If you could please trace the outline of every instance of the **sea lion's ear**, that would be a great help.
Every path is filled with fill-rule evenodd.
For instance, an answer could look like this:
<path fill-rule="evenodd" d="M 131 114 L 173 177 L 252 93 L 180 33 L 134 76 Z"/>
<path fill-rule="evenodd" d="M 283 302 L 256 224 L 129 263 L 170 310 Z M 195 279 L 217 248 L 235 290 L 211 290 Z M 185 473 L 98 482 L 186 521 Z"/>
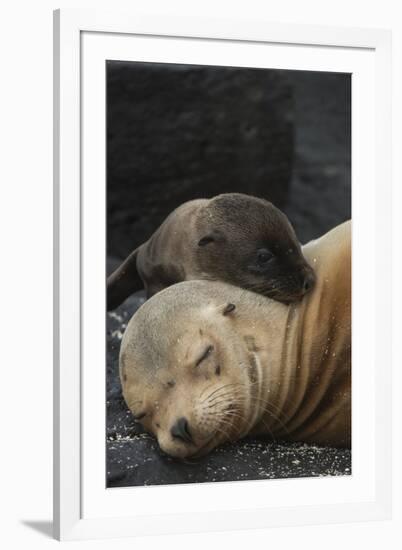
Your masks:
<path fill-rule="evenodd" d="M 232 316 L 236 308 L 235 304 L 232 303 L 228 303 L 224 305 L 222 309 L 222 314 L 225 316 Z"/>
<path fill-rule="evenodd" d="M 233 318 L 235 315 L 236 308 L 235 304 L 234 304 L 230 302 L 226 302 L 218 305 L 214 303 L 209 303 L 208 306 L 208 311 L 218 315 L 219 316 L 224 316 L 229 318 Z"/>
<path fill-rule="evenodd" d="M 215 241 L 213 235 L 209 235 L 205 236 L 199 240 L 198 245 L 199 246 L 201 247 L 206 245 L 210 243 Z"/>
<path fill-rule="evenodd" d="M 219 230 L 215 229 L 213 229 L 203 236 L 198 242 L 198 246 L 202 247 L 207 245 L 213 242 L 221 242 L 225 241 L 225 237 L 223 233 Z"/>

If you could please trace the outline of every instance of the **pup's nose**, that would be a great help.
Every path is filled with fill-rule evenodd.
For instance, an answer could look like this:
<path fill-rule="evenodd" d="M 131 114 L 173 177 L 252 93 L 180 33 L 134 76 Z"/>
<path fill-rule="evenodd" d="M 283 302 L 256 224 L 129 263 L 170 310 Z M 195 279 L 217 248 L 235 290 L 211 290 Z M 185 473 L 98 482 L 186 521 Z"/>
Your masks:
<path fill-rule="evenodd" d="M 313 273 L 314 272 L 307 272 L 307 273 L 304 278 L 303 285 L 303 292 L 306 293 L 312 289 L 315 283 L 315 277 Z"/>
<path fill-rule="evenodd" d="M 193 443 L 193 439 L 190 430 L 189 423 L 185 417 L 180 417 L 175 423 L 172 427 L 170 431 L 173 438 L 178 439 L 184 442 L 189 443 Z"/>

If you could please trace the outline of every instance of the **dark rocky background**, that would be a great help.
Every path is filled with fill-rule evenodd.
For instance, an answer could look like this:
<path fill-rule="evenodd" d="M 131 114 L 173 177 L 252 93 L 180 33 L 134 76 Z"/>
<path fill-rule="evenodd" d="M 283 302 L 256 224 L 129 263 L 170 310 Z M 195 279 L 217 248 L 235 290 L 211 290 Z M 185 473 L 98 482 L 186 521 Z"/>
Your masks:
<path fill-rule="evenodd" d="M 184 201 L 230 191 L 240 191 L 267 198 L 286 211 L 302 243 L 315 238 L 351 216 L 351 154 L 350 75 L 312 72 L 203 67 L 116 62 L 108 62 L 107 67 L 107 195 L 108 202 L 107 219 L 108 273 L 133 249 L 148 238 L 170 211 Z M 161 455 L 154 440 L 134 422 L 122 398 L 118 374 L 118 353 L 122 335 L 129 319 L 145 299 L 139 292 L 107 317 L 107 486 L 118 486 L 351 474 L 351 451 L 264 440 L 246 440 L 219 448 L 198 462 L 185 464 Z"/>
<path fill-rule="evenodd" d="M 282 208 L 286 201 L 291 177 L 294 148 L 292 87 L 283 73 L 253 69 L 175 65 L 137 64 L 122 62 L 110 62 L 107 66 L 107 108 L 108 242 L 109 253 L 125 256 L 134 248 L 146 240 L 175 207 L 190 199 L 213 196 L 223 192 L 242 191 L 259 196 L 267 196 Z"/>

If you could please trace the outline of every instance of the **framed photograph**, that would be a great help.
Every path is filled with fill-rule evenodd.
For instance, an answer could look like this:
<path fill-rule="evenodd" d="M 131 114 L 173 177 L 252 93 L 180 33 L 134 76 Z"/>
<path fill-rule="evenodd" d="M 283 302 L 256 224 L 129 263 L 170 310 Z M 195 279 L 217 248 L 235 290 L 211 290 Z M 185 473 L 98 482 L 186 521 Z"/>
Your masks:
<path fill-rule="evenodd" d="M 62 10 L 54 13 L 54 186 L 55 205 L 54 536 L 59 539 L 80 539 L 388 519 L 391 512 L 391 250 L 390 73 L 391 39 L 389 31 L 274 24 L 259 20 L 147 17 L 143 15 Z"/>

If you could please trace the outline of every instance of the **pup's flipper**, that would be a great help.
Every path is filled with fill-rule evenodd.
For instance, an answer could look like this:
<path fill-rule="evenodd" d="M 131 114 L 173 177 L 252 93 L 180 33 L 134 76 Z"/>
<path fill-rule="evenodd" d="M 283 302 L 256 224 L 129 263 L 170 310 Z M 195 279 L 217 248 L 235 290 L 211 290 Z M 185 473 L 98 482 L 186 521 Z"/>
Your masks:
<path fill-rule="evenodd" d="M 123 262 L 107 279 L 107 309 L 110 310 L 117 308 L 126 298 L 135 292 L 144 288 L 144 284 L 137 270 L 137 261 L 138 247 Z"/>

